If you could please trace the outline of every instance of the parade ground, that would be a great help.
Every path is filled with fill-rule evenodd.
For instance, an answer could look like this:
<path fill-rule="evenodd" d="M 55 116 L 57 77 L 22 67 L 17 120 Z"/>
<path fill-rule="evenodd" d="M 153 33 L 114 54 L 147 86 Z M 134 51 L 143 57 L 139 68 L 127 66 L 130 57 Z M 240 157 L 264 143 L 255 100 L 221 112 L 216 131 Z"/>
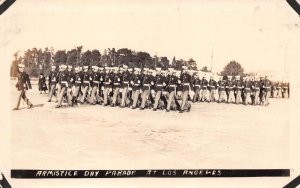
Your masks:
<path fill-rule="evenodd" d="M 79 107 L 65 107 L 56 109 L 54 102 L 48 103 L 48 94 L 40 94 L 35 83 L 32 90 L 27 91 L 27 96 L 36 107 L 27 110 L 25 103 L 21 101 L 21 110 L 11 112 L 12 121 L 11 132 L 12 168 L 17 169 L 148 169 L 198 169 L 229 168 L 233 169 L 258 168 L 288 168 L 289 160 L 289 111 L 289 99 L 270 99 L 270 105 L 266 107 L 262 106 L 249 106 L 230 104 L 206 103 L 193 103 L 191 111 L 187 113 L 171 112 L 133 109 L 126 108 L 83 105 Z M 11 83 L 11 105 L 15 104 L 17 91 Z"/>

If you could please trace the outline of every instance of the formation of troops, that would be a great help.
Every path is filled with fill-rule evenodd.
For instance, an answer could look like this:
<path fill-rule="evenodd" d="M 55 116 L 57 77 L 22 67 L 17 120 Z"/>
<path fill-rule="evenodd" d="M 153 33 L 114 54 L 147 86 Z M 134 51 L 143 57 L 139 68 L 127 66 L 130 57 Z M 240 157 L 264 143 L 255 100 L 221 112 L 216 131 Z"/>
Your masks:
<path fill-rule="evenodd" d="M 144 109 L 172 111 L 187 112 L 191 110 L 191 102 L 212 102 L 251 105 L 269 105 L 269 98 L 289 98 L 289 86 L 287 83 L 275 82 L 271 82 L 268 76 L 259 77 L 259 76 L 248 77 L 232 76 L 221 76 L 214 74 L 205 73 L 200 71 L 188 70 L 187 66 L 182 66 L 181 70 L 170 68 L 163 70 L 160 68 L 153 69 L 145 68 L 129 68 L 125 65 L 117 67 L 79 66 L 75 67 L 63 64 L 57 67 L 52 65 L 50 74 L 46 76 L 41 74 L 39 80 L 39 89 L 41 93 L 49 88 L 49 96 L 48 103 L 53 100 L 58 103 L 55 107 L 60 108 L 65 103 L 70 106 L 86 104 L 95 105 L 97 104 L 105 106 L 128 108 L 144 110 Z M 19 108 L 21 97 L 25 100 L 29 108 L 33 106 L 26 97 L 25 92 L 31 86 L 28 75 L 24 72 L 24 66 L 19 64 L 19 74 L 17 88 L 20 93 L 15 110 Z"/>

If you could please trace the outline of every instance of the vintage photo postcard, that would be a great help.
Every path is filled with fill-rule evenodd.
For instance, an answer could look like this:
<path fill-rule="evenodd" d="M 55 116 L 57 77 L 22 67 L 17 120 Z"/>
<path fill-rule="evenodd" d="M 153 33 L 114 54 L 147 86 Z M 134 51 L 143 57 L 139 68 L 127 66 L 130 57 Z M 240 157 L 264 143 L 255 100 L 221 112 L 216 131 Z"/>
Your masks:
<path fill-rule="evenodd" d="M 1 78 L 0 139 L 0 188 L 47 187 L 296 187 L 300 185 L 300 123 L 299 119 L 300 105 L 300 5 L 298 0 L 225 0 L 186 0 L 141 1 L 131 0 L 124 1 L 118 0 L 109 1 L 31 0 L 18 1 L 10 0 L 0 0 L 0 74 Z"/>

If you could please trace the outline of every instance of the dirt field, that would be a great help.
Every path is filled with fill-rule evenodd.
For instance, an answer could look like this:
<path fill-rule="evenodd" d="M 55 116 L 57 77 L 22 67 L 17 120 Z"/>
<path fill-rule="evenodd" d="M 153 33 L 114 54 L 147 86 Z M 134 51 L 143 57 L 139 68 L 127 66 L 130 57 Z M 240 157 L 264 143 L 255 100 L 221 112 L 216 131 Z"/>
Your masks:
<path fill-rule="evenodd" d="M 211 103 L 201 103 L 193 104 L 191 112 L 180 114 L 176 112 L 167 113 L 163 111 L 137 110 L 88 105 L 79 107 L 55 109 L 55 103 L 47 103 L 47 94 L 39 94 L 35 84 L 33 90 L 28 91 L 28 96 L 34 104 L 44 104 L 44 106 L 31 109 L 24 109 L 12 112 L 12 168 L 47 169 L 140 169 L 153 168 L 162 169 L 173 168 L 177 169 L 186 168 L 288 168 L 289 143 L 287 136 L 289 131 L 288 112 L 288 99 L 273 99 L 269 107 L 234 105 Z M 12 105 L 15 104 L 16 93 L 12 83 Z"/>

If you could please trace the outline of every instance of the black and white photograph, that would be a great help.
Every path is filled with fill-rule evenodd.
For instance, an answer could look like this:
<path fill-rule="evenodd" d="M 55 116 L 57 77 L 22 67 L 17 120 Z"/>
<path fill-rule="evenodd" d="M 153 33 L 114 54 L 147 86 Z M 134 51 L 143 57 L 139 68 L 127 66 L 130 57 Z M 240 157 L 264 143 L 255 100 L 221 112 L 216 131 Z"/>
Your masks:
<path fill-rule="evenodd" d="M 122 0 L 104 1 L 35 0 L 13 1 L 1 1 L 0 30 L 1 92 L 1 153 L 0 174 L 9 184 L 0 184 L 1 188 L 11 187 L 177 187 L 295 187 L 300 184 L 300 159 L 299 155 L 300 131 L 299 115 L 300 97 L 300 21 L 299 0 L 228 0 L 224 1 L 216 0 L 186 1 L 176 0 L 150 1 Z"/>

